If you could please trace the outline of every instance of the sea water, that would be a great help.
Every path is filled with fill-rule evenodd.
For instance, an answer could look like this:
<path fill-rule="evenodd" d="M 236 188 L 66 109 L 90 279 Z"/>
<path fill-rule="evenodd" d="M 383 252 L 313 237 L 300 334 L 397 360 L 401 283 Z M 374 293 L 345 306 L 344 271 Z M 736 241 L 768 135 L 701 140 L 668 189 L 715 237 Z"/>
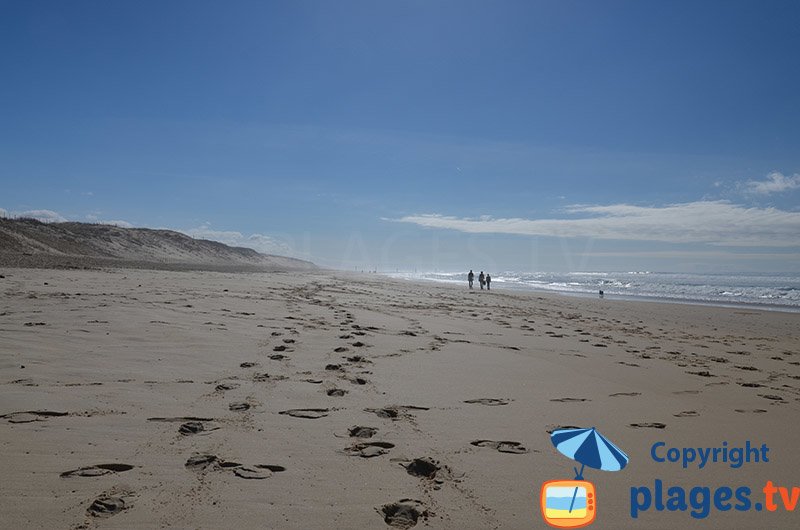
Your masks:
<path fill-rule="evenodd" d="M 545 513 L 548 518 L 582 518 L 587 516 L 587 490 L 582 487 L 548 487 L 546 491 L 546 498 Z"/>
<path fill-rule="evenodd" d="M 603 290 L 606 297 L 630 299 L 644 299 L 729 306 L 749 305 L 767 309 L 786 311 L 800 311 L 800 274 L 703 274 L 638 271 L 630 272 L 575 272 L 565 273 L 541 272 L 489 271 L 492 276 L 492 287 L 498 289 L 552 291 L 569 294 L 598 296 L 599 291 Z M 431 281 L 462 284 L 466 286 L 467 271 L 454 272 L 392 273 L 388 276 L 418 281 Z M 479 289 L 477 278 L 479 271 L 475 271 L 475 289 Z"/>

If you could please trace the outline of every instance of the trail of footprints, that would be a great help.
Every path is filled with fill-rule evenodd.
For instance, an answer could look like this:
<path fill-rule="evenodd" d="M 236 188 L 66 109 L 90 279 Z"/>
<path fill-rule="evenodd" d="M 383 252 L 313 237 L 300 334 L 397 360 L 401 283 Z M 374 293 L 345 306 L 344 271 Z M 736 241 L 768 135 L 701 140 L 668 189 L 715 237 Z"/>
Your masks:
<path fill-rule="evenodd" d="M 339 339 L 347 342 L 333 349 L 333 353 L 341 355 L 341 361 L 328 362 L 324 367 L 323 377 L 306 377 L 300 380 L 313 384 L 327 384 L 323 391 L 331 398 L 343 398 L 350 390 L 338 386 L 337 381 L 363 386 L 370 382 L 363 377 L 372 361 L 360 352 L 369 350 L 367 336 L 379 328 L 365 327 L 355 323 L 352 313 L 337 308 L 334 313 L 339 321 Z M 245 464 L 223 458 L 212 453 L 196 452 L 187 459 L 184 466 L 189 471 L 203 475 L 218 473 L 230 473 L 239 478 L 250 480 L 264 480 L 286 470 L 284 466 L 258 463 Z M 340 451 L 348 457 L 371 459 L 389 454 L 395 447 L 395 443 L 374 439 L 381 430 L 377 427 L 356 425 L 347 429 L 347 437 L 353 441 Z M 421 500 L 401 499 L 377 508 L 387 525 L 397 528 L 409 528 L 430 517 L 431 513 Z M 176 424 L 176 434 L 186 439 L 210 435 L 221 429 L 226 421 L 209 416 L 148 417 L 149 422 Z M 452 477 L 452 470 L 430 457 L 423 456 L 399 462 L 407 474 L 420 478 L 428 489 L 441 489 L 445 478 Z M 239 363 L 239 368 L 246 371 L 247 377 L 234 376 L 216 382 L 212 394 L 220 397 L 229 392 L 241 391 L 243 380 L 255 383 L 283 381 L 286 376 L 261 372 L 261 362 L 250 360 Z M 327 325 L 320 321 L 313 322 L 297 317 L 284 317 L 294 325 L 271 332 L 271 338 L 281 343 L 272 345 L 268 360 L 280 362 L 290 361 L 298 339 L 285 337 L 285 332 L 296 336 L 295 324 L 312 328 Z M 105 492 L 94 500 L 87 509 L 87 515 L 103 519 L 131 508 L 131 492 Z M 63 472 L 63 478 L 96 477 L 127 472 L 135 467 L 128 464 L 112 463 L 87 466 Z M 381 419 L 391 421 L 413 420 L 413 414 L 430 409 L 414 405 L 390 405 L 390 406 L 363 409 Z M 470 446 L 510 454 L 525 454 L 530 452 L 521 442 L 502 440 L 473 440 Z M 327 417 L 338 409 L 334 407 L 318 408 L 281 409 L 277 414 L 301 420 L 315 420 Z M 64 413 L 41 411 L 26 411 L 2 416 L 9 422 L 41 421 Z M 247 413 L 258 404 L 253 398 L 228 401 L 228 411 L 232 413 Z M 494 407 L 509 405 L 511 399 L 485 397 L 465 400 L 464 404 Z M 411 329 L 402 331 L 401 336 L 416 337 L 422 330 L 417 323 Z M 449 340 L 438 336 L 431 348 L 435 350 Z M 582 398 L 562 398 L 556 401 L 582 401 Z"/>

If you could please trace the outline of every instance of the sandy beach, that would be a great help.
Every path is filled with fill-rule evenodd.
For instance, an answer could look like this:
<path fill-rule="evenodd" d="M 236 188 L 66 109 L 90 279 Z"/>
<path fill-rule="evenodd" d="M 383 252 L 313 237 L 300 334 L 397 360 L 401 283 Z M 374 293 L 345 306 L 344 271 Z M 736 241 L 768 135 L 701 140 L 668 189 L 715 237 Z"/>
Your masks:
<path fill-rule="evenodd" d="M 663 486 L 749 487 L 756 503 L 765 483 L 798 486 L 800 431 L 797 425 L 800 391 L 800 314 L 558 296 L 407 282 L 370 275 L 318 272 L 272 274 L 141 270 L 43 270 L 6 268 L 1 270 L 0 339 L 0 525 L 4 528 L 404 528 L 545 528 L 538 505 L 542 482 L 573 477 L 574 463 L 554 449 L 548 432 L 563 426 L 596 427 L 630 456 L 629 466 L 617 473 L 586 469 L 585 478 L 597 486 L 597 528 L 789 528 L 796 524 L 797 512 L 711 509 L 704 518 L 652 507 L 631 518 L 631 488 Z M 696 465 L 653 461 L 651 447 L 662 440 L 665 448 L 739 447 L 768 445 L 770 462 Z"/>

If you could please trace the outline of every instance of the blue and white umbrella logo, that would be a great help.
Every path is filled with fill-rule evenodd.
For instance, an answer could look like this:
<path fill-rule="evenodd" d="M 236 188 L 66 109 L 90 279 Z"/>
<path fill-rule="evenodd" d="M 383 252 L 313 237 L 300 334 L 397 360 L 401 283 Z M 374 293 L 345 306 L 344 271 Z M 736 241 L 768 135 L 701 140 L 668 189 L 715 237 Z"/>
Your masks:
<path fill-rule="evenodd" d="M 583 471 L 585 466 L 606 471 L 619 471 L 627 465 L 629 458 L 622 450 L 603 436 L 594 428 L 562 429 L 551 432 L 551 440 L 559 452 L 572 459 L 582 464 L 580 472 L 576 470 L 576 480 L 583 480 Z"/>
<path fill-rule="evenodd" d="M 629 458 L 621 449 L 603 436 L 594 428 L 572 428 L 553 431 L 551 435 L 551 441 L 559 452 L 581 464 L 580 471 L 573 467 L 576 474 L 575 480 L 583 480 L 583 473 L 585 466 L 606 471 L 619 471 L 627 465 Z M 571 512 L 578 490 L 576 486 L 569 512 Z"/>

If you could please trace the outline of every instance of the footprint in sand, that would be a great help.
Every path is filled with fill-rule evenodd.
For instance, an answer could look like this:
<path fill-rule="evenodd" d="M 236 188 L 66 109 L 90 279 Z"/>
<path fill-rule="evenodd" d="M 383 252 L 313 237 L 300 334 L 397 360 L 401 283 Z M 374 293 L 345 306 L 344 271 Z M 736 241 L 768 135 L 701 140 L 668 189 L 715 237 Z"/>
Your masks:
<path fill-rule="evenodd" d="M 266 479 L 271 477 L 274 473 L 286 471 L 286 467 L 274 465 L 257 464 L 253 466 L 241 466 L 233 469 L 233 473 L 240 478 L 249 479 Z"/>
<path fill-rule="evenodd" d="M 558 430 L 569 429 L 582 429 L 583 427 L 576 426 L 572 425 L 556 425 L 558 426 L 549 425 L 546 431 L 548 434 L 552 434 L 554 432 Z"/>
<path fill-rule="evenodd" d="M 777 395 L 769 394 L 758 394 L 760 397 L 777 402 L 785 402 L 783 398 L 783 397 Z"/>
<path fill-rule="evenodd" d="M 44 421 L 51 417 L 56 417 L 67 416 L 68 412 L 58 412 L 43 410 L 38 411 L 26 411 L 14 412 L 2 415 L 0 417 L 10 423 L 28 423 L 38 421 Z"/>
<path fill-rule="evenodd" d="M 329 396 L 336 397 L 341 397 L 345 395 L 349 391 L 342 389 L 337 388 L 334 388 L 327 390 L 326 394 Z"/>
<path fill-rule="evenodd" d="M 282 360 L 288 358 L 284 355 L 280 354 L 274 354 L 269 356 L 269 359 L 274 360 Z"/>
<path fill-rule="evenodd" d="M 195 421 L 191 421 L 182 424 L 179 428 L 179 433 L 185 436 L 200 434 L 207 434 L 220 428 L 215 426 L 210 426 L 202 422 Z"/>
<path fill-rule="evenodd" d="M 185 467 L 195 471 L 203 470 L 210 466 L 218 464 L 218 458 L 216 455 L 208 454 L 194 454 L 185 462 Z"/>
<path fill-rule="evenodd" d="M 386 407 L 388 408 L 384 408 L 378 409 L 369 408 L 363 409 L 367 412 L 371 412 L 382 418 L 386 418 L 391 419 L 397 418 L 399 416 L 399 412 L 394 408 L 390 408 Z"/>
<path fill-rule="evenodd" d="M 104 495 L 94 500 L 87 510 L 87 514 L 93 517 L 99 517 L 103 518 L 111 516 L 121 512 L 129 507 L 122 497 L 110 496 L 106 496 Z"/>
<path fill-rule="evenodd" d="M 423 478 L 433 479 L 441 468 L 439 462 L 429 457 L 423 457 L 421 458 L 416 458 L 407 464 L 401 464 L 406 470 L 408 474 Z"/>
<path fill-rule="evenodd" d="M 377 433 L 378 429 L 372 427 L 358 426 L 353 426 L 348 429 L 348 433 L 350 437 L 365 438 L 370 438 Z"/>
<path fill-rule="evenodd" d="M 399 405 L 394 408 L 408 410 L 427 411 L 431 409 L 428 407 L 409 405 Z"/>
<path fill-rule="evenodd" d="M 283 345 L 278 345 L 273 348 L 273 351 L 278 352 L 282 352 L 287 350 L 287 346 Z"/>
<path fill-rule="evenodd" d="M 614 393 L 609 395 L 609 397 L 624 397 L 622 396 L 628 397 L 632 397 L 641 395 L 641 393 L 637 392 L 617 392 L 619 393 Z"/>
<path fill-rule="evenodd" d="M 688 410 L 690 411 L 684 411 L 674 414 L 673 415 L 673 416 L 678 417 L 694 417 L 699 416 L 699 412 L 692 410 Z"/>
<path fill-rule="evenodd" d="M 282 415 L 286 415 L 298 418 L 311 419 L 316 419 L 326 417 L 330 411 L 330 409 L 312 408 L 306 409 L 292 409 L 278 412 Z"/>
<path fill-rule="evenodd" d="M 240 368 L 249 368 L 253 367 L 258 366 L 258 363 L 256 362 L 244 362 L 240 364 Z"/>
<path fill-rule="evenodd" d="M 38 384 L 34 382 L 35 381 L 31 378 L 21 378 L 23 379 L 19 379 L 11 381 L 10 384 L 17 384 L 27 386 L 38 386 Z"/>
<path fill-rule="evenodd" d="M 341 353 L 349 351 L 349 349 L 345 347 L 338 347 L 334 349 L 334 352 L 339 353 Z"/>
<path fill-rule="evenodd" d="M 488 406 L 500 406 L 509 404 L 513 400 L 509 399 L 499 398 L 479 398 L 477 399 L 465 400 L 464 403 L 473 404 L 480 404 Z"/>
<path fill-rule="evenodd" d="M 762 409 L 733 409 L 738 413 L 766 413 L 767 411 L 768 410 Z"/>
<path fill-rule="evenodd" d="M 248 410 L 252 407 L 249 403 L 243 402 L 234 402 L 229 404 L 229 410 L 232 411 L 244 411 Z"/>
<path fill-rule="evenodd" d="M 365 408 L 364 411 L 374 413 L 378 416 L 383 418 L 394 419 L 400 417 L 400 409 L 406 410 L 417 410 L 424 411 L 431 410 L 427 407 L 424 407 L 408 405 L 397 405 L 399 406 L 394 406 L 376 409 L 374 408 Z"/>
<path fill-rule="evenodd" d="M 282 466 L 262 464 L 257 464 L 253 466 L 243 466 L 241 463 L 223 460 L 215 455 L 209 454 L 195 454 L 186 461 L 185 467 L 195 471 L 202 471 L 208 469 L 209 467 L 222 470 L 229 469 L 233 471 L 233 473 L 241 478 L 250 479 L 265 479 L 271 477 L 274 473 L 286 471 L 286 468 Z"/>
<path fill-rule="evenodd" d="M 495 449 L 499 452 L 515 454 L 524 454 L 530 451 L 519 442 L 511 441 L 476 440 L 469 443 L 472 445 L 479 447 L 486 447 Z"/>
<path fill-rule="evenodd" d="M 221 383 L 217 385 L 216 384 L 215 390 L 220 392 L 228 390 L 231 390 L 239 387 L 239 385 L 235 383 Z"/>
<path fill-rule="evenodd" d="M 282 375 L 272 375 L 268 373 L 262 373 L 256 374 L 252 378 L 254 382 L 281 381 L 287 379 L 287 377 Z"/>
<path fill-rule="evenodd" d="M 666 424 L 658 422 L 646 422 L 644 423 L 633 423 L 628 425 L 634 428 L 645 428 L 664 429 L 666 426 Z"/>
<path fill-rule="evenodd" d="M 716 377 L 708 371 L 704 370 L 705 371 L 687 371 L 686 373 L 703 377 Z"/>
<path fill-rule="evenodd" d="M 395 448 L 394 444 L 387 442 L 375 441 L 377 442 L 363 442 L 354 444 L 344 449 L 345 454 L 352 456 L 357 456 L 363 458 L 370 458 L 380 456 L 388 453 L 388 449 Z"/>
<path fill-rule="evenodd" d="M 361 378 L 358 377 L 351 379 L 350 382 L 357 385 L 364 385 L 368 383 L 368 380 Z"/>
<path fill-rule="evenodd" d="M 411 499 L 401 499 L 400 501 L 384 505 L 379 509 L 379 513 L 383 516 L 386 524 L 394 528 L 407 529 L 416 525 L 420 518 L 427 521 L 428 515 L 428 511 L 424 509 L 424 505 L 419 501 Z"/>
<path fill-rule="evenodd" d="M 563 398 L 557 398 L 549 400 L 552 402 L 582 402 L 591 401 L 590 399 L 584 398 L 565 397 Z"/>
<path fill-rule="evenodd" d="M 134 466 L 126 464 L 120 464 L 115 463 L 111 464 L 98 464 L 64 472 L 59 475 L 64 478 L 75 477 L 92 477 L 101 476 L 109 474 L 123 472 L 131 470 Z"/>

